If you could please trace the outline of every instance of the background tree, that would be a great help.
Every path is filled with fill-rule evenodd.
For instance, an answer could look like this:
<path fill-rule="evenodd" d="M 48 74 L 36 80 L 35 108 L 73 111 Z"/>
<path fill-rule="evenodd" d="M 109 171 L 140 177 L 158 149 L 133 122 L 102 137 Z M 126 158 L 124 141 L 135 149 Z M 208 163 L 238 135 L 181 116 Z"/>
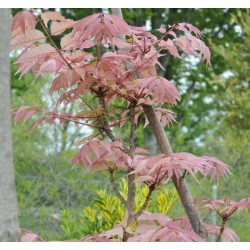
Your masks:
<path fill-rule="evenodd" d="M 0 41 L 1 39 L 0 48 L 0 75 L 1 79 L 0 88 L 0 157 L 1 161 L 0 168 L 0 241 L 19 241 L 19 236 L 18 213 L 14 171 L 12 151 L 11 128 L 10 105 L 10 62 L 9 55 L 10 33 L 10 26 L 11 14 L 10 9 L 0 9 Z"/>
<path fill-rule="evenodd" d="M 249 184 L 250 171 L 249 167 L 250 161 L 250 154 L 249 139 L 250 135 L 249 112 L 249 103 L 250 93 L 249 89 L 250 77 L 250 53 L 249 55 L 250 47 L 249 41 L 250 37 L 250 23 L 249 10 L 238 10 L 232 16 L 232 20 L 237 26 L 236 30 L 239 35 L 238 39 L 233 43 L 224 46 L 217 44 L 211 43 L 211 49 L 220 56 L 227 66 L 227 69 L 219 74 L 211 73 L 211 84 L 218 89 L 211 97 L 217 104 L 220 108 L 212 110 L 214 118 L 210 122 L 213 129 L 210 132 L 211 136 L 207 139 L 202 147 L 203 152 L 207 151 L 210 154 L 218 153 L 221 159 L 228 162 L 231 167 L 231 172 L 233 173 L 232 180 L 230 177 L 227 183 L 220 183 L 217 195 L 232 196 L 236 199 L 249 193 L 249 188 L 247 188 Z M 248 211 L 247 213 L 237 215 L 236 220 L 230 222 L 233 227 L 242 227 L 242 237 L 247 238 L 250 232 L 250 225 L 244 225 L 243 221 L 249 221 L 250 215 Z M 233 187 L 234 192 L 231 194 L 229 186 Z"/>

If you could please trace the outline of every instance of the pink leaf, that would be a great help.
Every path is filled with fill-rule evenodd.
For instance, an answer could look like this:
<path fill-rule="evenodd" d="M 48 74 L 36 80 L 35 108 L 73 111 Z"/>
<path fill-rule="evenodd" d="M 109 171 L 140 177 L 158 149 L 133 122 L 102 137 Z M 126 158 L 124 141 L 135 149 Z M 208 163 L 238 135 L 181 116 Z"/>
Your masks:
<path fill-rule="evenodd" d="M 25 53 L 20 56 L 16 62 L 18 64 L 26 62 L 31 61 L 39 57 L 44 57 L 49 55 L 53 53 L 57 53 L 55 49 L 51 46 L 48 44 L 40 44 L 42 45 L 38 45 L 31 48 L 26 51 L 25 52 Z"/>
<path fill-rule="evenodd" d="M 172 126 L 173 122 L 176 122 L 177 123 L 173 115 L 174 114 L 171 110 L 167 109 L 159 108 L 155 108 L 156 112 L 156 114 L 160 122 L 162 123 L 163 127 L 165 127 L 167 125 L 171 124 Z"/>
<path fill-rule="evenodd" d="M 171 220 L 166 216 L 162 214 L 152 214 L 148 213 L 140 216 L 138 219 L 139 222 L 136 231 L 135 236 L 130 238 L 129 241 L 150 242 L 160 241 L 161 242 L 189 242 L 205 241 L 201 237 L 192 231 L 180 228 L 179 224 Z"/>
<path fill-rule="evenodd" d="M 125 48 L 127 49 L 133 46 L 131 44 L 126 42 L 123 40 L 118 38 L 114 38 L 112 42 L 114 42 L 112 43 L 120 49 L 125 49 Z"/>
<path fill-rule="evenodd" d="M 86 236 L 79 241 L 86 242 L 112 242 L 112 240 L 102 237 L 98 234 L 96 233 L 94 233 L 94 234 Z"/>
<path fill-rule="evenodd" d="M 199 39 L 195 37 L 191 36 L 192 37 L 189 37 L 190 42 L 191 40 L 192 48 L 195 49 L 196 49 L 200 51 L 202 55 L 202 61 L 206 60 L 208 65 L 210 65 L 210 58 L 211 54 L 209 49 L 205 44 L 204 42 Z"/>
<path fill-rule="evenodd" d="M 227 227 L 226 226 L 222 235 L 221 240 L 223 242 L 240 242 L 240 239 L 234 230 L 230 228 Z"/>
<path fill-rule="evenodd" d="M 36 234 L 30 233 L 26 233 L 25 235 L 21 237 L 21 242 L 37 242 L 38 240 L 38 236 Z"/>
<path fill-rule="evenodd" d="M 184 36 L 180 36 L 180 37 L 173 40 L 183 51 L 185 53 L 189 55 L 197 56 L 197 53 L 194 52 L 194 47 L 193 49 L 192 44 L 189 38 L 190 37 Z"/>
<path fill-rule="evenodd" d="M 105 54 L 104 52 L 103 59 L 114 59 L 119 60 L 132 59 L 132 57 L 128 55 L 120 53 L 108 52 L 106 52 Z"/>
<path fill-rule="evenodd" d="M 32 45 L 36 42 L 38 41 L 42 42 L 45 41 L 46 37 L 44 35 L 41 31 L 37 30 L 33 29 L 35 30 L 27 30 L 26 32 L 14 37 L 11 41 L 11 50 L 16 49 L 23 47 L 26 47 Z"/>
<path fill-rule="evenodd" d="M 30 125 L 29 131 L 31 132 L 35 127 L 43 122 L 44 122 L 45 118 L 40 118 L 34 122 Z"/>
<path fill-rule="evenodd" d="M 54 35 L 58 35 L 62 33 L 67 29 L 69 28 L 73 28 L 77 22 L 73 21 L 75 20 L 67 19 L 63 20 L 65 21 L 57 22 L 53 22 L 51 26 L 51 34 Z"/>
<path fill-rule="evenodd" d="M 87 60 L 92 59 L 94 58 L 92 54 L 81 50 L 77 50 L 73 52 L 72 52 L 70 56 L 70 58 L 71 62 L 75 64 L 78 63 L 80 63 L 77 65 L 81 64 L 84 64 L 84 61 Z"/>
<path fill-rule="evenodd" d="M 126 159 L 128 156 L 120 150 L 123 149 L 122 143 L 117 141 L 112 142 L 98 141 L 93 140 L 84 144 L 74 157 L 72 162 L 73 166 L 74 167 L 78 162 L 82 167 L 86 167 L 88 169 L 98 170 L 102 170 L 115 167 L 127 168 L 126 164 Z"/>
<path fill-rule="evenodd" d="M 34 233 L 22 228 L 20 228 L 20 233 L 25 234 L 21 237 L 20 241 L 23 242 L 43 242 L 44 240 Z"/>
<path fill-rule="evenodd" d="M 231 173 L 228 168 L 226 164 L 219 160 L 214 157 L 210 157 L 204 156 L 200 158 L 205 167 L 204 170 L 204 174 L 206 175 L 210 174 L 212 180 L 215 176 L 218 182 L 220 176 L 224 177 L 224 179 L 226 178 L 228 173 L 231 174 Z"/>
<path fill-rule="evenodd" d="M 86 40 L 82 40 L 80 39 L 81 33 L 80 31 L 74 34 L 74 36 L 72 36 L 72 32 L 62 37 L 61 42 L 60 40 L 60 45 L 63 50 L 70 50 L 78 48 L 89 48 L 95 46 L 95 44 L 92 40 L 88 39 Z"/>
<path fill-rule="evenodd" d="M 140 225 L 141 220 L 142 221 L 149 221 L 153 222 L 156 221 L 162 225 L 162 226 L 169 222 L 170 221 L 171 221 L 169 217 L 163 214 L 159 213 L 154 213 L 152 214 L 148 212 L 144 212 L 138 219 Z"/>
<path fill-rule="evenodd" d="M 191 174 L 192 177 L 197 180 L 195 174 L 196 172 L 200 172 L 203 176 L 207 175 L 211 168 L 215 169 L 217 178 L 220 172 L 217 172 L 219 168 L 223 168 L 222 176 L 229 171 L 225 165 L 219 166 L 218 165 L 214 166 L 215 160 L 211 161 L 211 159 L 204 161 L 204 157 L 198 157 L 190 153 L 182 152 L 180 153 L 173 153 L 166 155 L 162 154 L 154 156 L 145 156 L 134 160 L 133 165 L 134 171 L 131 173 L 135 173 L 139 176 L 149 176 L 154 177 L 150 184 L 156 183 L 160 178 L 162 183 L 166 183 L 171 178 L 175 175 L 178 179 L 180 176 L 180 171 L 185 171 Z M 218 163 L 218 160 L 215 161 Z"/>
<path fill-rule="evenodd" d="M 95 44 L 92 40 L 86 40 L 84 41 L 80 44 L 80 48 L 85 48 L 83 49 L 87 48 L 90 48 L 96 45 Z"/>
<path fill-rule="evenodd" d="M 202 36 L 201 31 L 197 28 L 191 24 L 187 23 L 179 23 L 175 28 L 184 32 L 189 35 L 191 35 L 191 31 L 192 32 L 196 35 L 194 36 L 200 37 Z"/>
<path fill-rule="evenodd" d="M 204 42 L 197 38 L 193 36 L 182 36 L 173 40 L 186 54 L 191 55 L 197 56 L 197 54 L 195 51 L 195 50 L 199 50 L 202 56 L 202 61 L 206 60 L 209 65 L 210 63 L 210 51 L 208 47 L 204 44 Z"/>
<path fill-rule="evenodd" d="M 43 12 L 41 15 L 41 17 L 43 20 L 46 27 L 47 27 L 47 25 L 48 21 L 52 20 L 53 21 L 64 21 L 65 19 L 66 18 L 62 16 L 60 12 L 48 11 L 47 12 Z"/>
<path fill-rule="evenodd" d="M 176 33 L 172 31 L 169 31 L 168 34 L 174 36 L 172 37 L 177 38 Z"/>
<path fill-rule="evenodd" d="M 17 112 L 14 118 L 14 120 L 15 126 L 19 120 L 25 115 L 25 111 L 24 110 L 22 111 Z"/>
<path fill-rule="evenodd" d="M 134 87 L 139 96 L 144 95 L 144 99 L 146 96 L 150 96 L 154 102 L 166 103 L 175 104 L 180 100 L 180 96 L 177 89 L 176 88 L 171 82 L 162 77 L 148 77 L 150 78 L 138 79 L 135 82 L 136 85 Z"/>
<path fill-rule="evenodd" d="M 161 27 L 161 28 L 155 30 L 159 31 L 159 32 L 164 34 L 165 32 L 166 34 L 166 28 Z"/>
<path fill-rule="evenodd" d="M 25 116 L 26 113 L 28 110 L 33 111 L 35 112 L 33 114 L 37 112 L 38 110 L 38 108 L 34 106 L 22 106 L 15 112 L 14 113 L 14 123 L 17 124 L 17 123 L 21 118 Z M 23 120 L 25 121 L 30 117 L 26 118 Z M 29 114 L 30 115 L 26 115 L 27 116 L 31 115 Z"/>
<path fill-rule="evenodd" d="M 149 154 L 149 151 L 145 149 L 136 147 L 135 150 L 135 154 Z"/>
<path fill-rule="evenodd" d="M 70 33 L 66 35 L 61 38 L 60 45 L 62 50 L 70 50 L 75 48 L 75 44 L 77 39 L 76 40 L 77 35 L 73 37 L 72 38 L 72 34 Z"/>
<path fill-rule="evenodd" d="M 28 112 L 27 112 L 24 118 L 24 122 L 25 122 L 36 113 L 37 113 L 38 110 L 32 110 Z"/>
<path fill-rule="evenodd" d="M 110 238 L 115 236 L 119 236 L 122 237 L 123 233 L 123 229 L 121 225 L 117 225 L 115 226 L 114 227 L 114 228 L 110 230 L 102 232 L 100 235 L 101 237 L 105 237 Z"/>
<path fill-rule="evenodd" d="M 85 70 L 77 67 L 76 68 L 62 71 L 53 81 L 53 82 L 50 88 L 50 92 L 57 91 L 61 89 L 65 89 L 65 90 L 84 78 L 85 72 Z"/>
<path fill-rule="evenodd" d="M 169 39 L 166 41 L 162 40 L 159 44 L 159 46 L 160 46 L 164 49 L 169 51 L 170 54 L 178 58 L 182 59 L 182 57 L 180 56 L 176 47 L 171 39 Z"/>
<path fill-rule="evenodd" d="M 20 12 L 19 12 L 13 17 L 11 26 L 11 30 L 13 31 L 16 29 L 21 28 L 21 29 L 24 34 L 27 30 L 31 29 L 31 30 L 35 28 L 37 21 L 35 15 L 30 11 L 25 10 Z"/>
<path fill-rule="evenodd" d="M 208 209 L 217 211 L 222 218 L 229 218 L 233 213 L 239 209 L 246 209 L 250 208 L 250 198 L 246 198 L 241 200 L 242 201 L 237 202 L 233 200 L 229 199 L 219 199 L 215 200 L 202 198 L 201 197 L 197 197 L 194 201 L 200 203 L 199 208 L 204 209 Z"/>
<path fill-rule="evenodd" d="M 246 209 L 250 208 L 250 198 L 244 198 L 246 199 L 241 199 L 238 203 L 238 208 Z"/>

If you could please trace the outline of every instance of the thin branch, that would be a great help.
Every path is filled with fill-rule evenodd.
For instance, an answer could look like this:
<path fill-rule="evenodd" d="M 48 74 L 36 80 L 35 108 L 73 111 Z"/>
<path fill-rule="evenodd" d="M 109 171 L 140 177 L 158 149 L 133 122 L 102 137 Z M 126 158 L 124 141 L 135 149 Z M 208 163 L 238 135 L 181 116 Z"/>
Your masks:
<path fill-rule="evenodd" d="M 233 208 L 227 215 L 227 219 L 228 218 L 239 208 L 237 207 Z"/>
<path fill-rule="evenodd" d="M 149 203 L 153 190 L 154 192 L 155 187 L 153 186 L 149 186 L 149 190 L 144 202 L 143 206 L 141 208 L 134 216 L 134 220 L 137 220 L 138 218 L 144 211 L 147 207 Z"/>
<path fill-rule="evenodd" d="M 101 56 L 100 47 L 100 42 L 98 42 L 98 44 L 96 46 L 97 59 L 97 63 L 101 60 Z"/>
<path fill-rule="evenodd" d="M 128 214 L 127 225 L 128 225 L 134 221 L 134 207 L 136 191 L 135 180 L 135 174 L 130 174 L 130 172 L 134 169 L 130 168 L 129 167 L 128 174 L 128 198 L 127 200 L 126 207 Z M 130 128 L 129 145 L 128 155 L 132 158 L 134 157 L 135 149 L 134 141 L 135 133 L 135 111 L 136 103 L 134 102 L 135 103 L 131 103 L 130 118 Z M 126 231 L 124 231 L 123 236 L 123 241 L 127 241 L 130 236 L 131 238 L 131 234 Z"/>
<path fill-rule="evenodd" d="M 215 210 L 220 216 L 222 218 L 222 222 L 219 234 L 216 240 L 218 242 L 220 242 L 224 231 L 225 229 L 225 225 L 230 216 L 239 208 L 236 207 L 232 209 L 228 214 L 224 215 L 216 209 Z"/>
<path fill-rule="evenodd" d="M 135 174 L 128 174 L 128 196 L 127 203 L 126 205 L 129 217 L 131 217 L 130 222 L 131 223 L 134 219 L 134 203 L 136 190 L 135 183 Z"/>
<path fill-rule="evenodd" d="M 134 139 L 135 135 L 135 111 L 136 103 L 131 103 L 130 118 L 130 127 L 129 144 L 129 148 L 128 153 L 132 159 L 134 157 L 135 149 Z M 128 177 L 128 187 L 129 185 L 128 196 L 127 207 L 129 215 L 132 215 L 134 212 L 133 208 L 135 197 L 136 188 L 135 185 L 135 175 L 133 174 L 129 174 Z M 134 170 L 133 169 L 129 169 L 128 173 L 129 173 Z"/>
<path fill-rule="evenodd" d="M 73 69 L 71 65 L 69 63 L 64 57 L 59 49 L 54 42 L 47 30 L 42 20 L 40 19 L 36 16 L 36 17 L 38 21 L 41 25 L 42 28 L 51 44 L 56 50 L 66 64 L 70 69 Z"/>
<path fill-rule="evenodd" d="M 95 126 L 91 125 L 87 123 L 82 123 L 74 120 L 70 120 L 70 118 L 65 118 L 65 120 L 71 121 L 71 122 L 85 126 L 87 126 L 93 128 L 98 128 Z"/>
<path fill-rule="evenodd" d="M 101 107 L 103 108 L 103 114 L 101 114 L 101 122 L 102 128 L 106 134 L 111 140 L 111 141 L 115 141 L 116 139 L 111 129 L 109 122 L 108 123 L 107 110 L 106 103 L 104 98 L 104 94 L 102 91 L 102 89 L 100 89 L 98 95 L 99 102 Z M 115 182 L 113 174 L 113 170 L 110 169 L 109 171 L 110 175 L 110 179 L 112 186 L 113 189 L 118 198 L 121 200 L 122 204 L 123 204 L 127 207 L 130 202 L 128 201 L 131 199 L 129 195 L 128 194 L 128 199 L 126 202 L 125 200 L 121 195 L 118 190 L 117 186 Z M 127 178 L 132 178 L 130 177 L 129 177 Z M 134 182 L 134 179 L 133 180 Z"/>
<path fill-rule="evenodd" d="M 173 25 L 171 29 L 170 29 L 158 40 L 153 44 L 153 46 L 157 46 L 171 31 L 176 28 L 177 25 Z"/>
<path fill-rule="evenodd" d="M 102 128 L 105 132 L 107 136 L 112 140 L 110 141 L 115 141 L 116 139 L 110 127 L 107 116 L 107 111 L 106 104 L 104 99 L 104 95 L 102 91 L 102 89 L 100 89 L 98 93 L 98 97 L 100 105 L 103 109 L 103 111 L 104 113 L 100 115 Z"/>
<path fill-rule="evenodd" d="M 225 229 L 225 225 L 228 218 L 223 218 L 223 219 L 220 230 L 219 234 L 216 240 L 218 242 L 220 242 L 224 231 Z"/>
<path fill-rule="evenodd" d="M 136 103 L 132 103 L 134 104 L 131 104 L 130 117 L 130 127 L 129 144 L 129 154 L 133 159 L 135 148 L 134 140 L 135 134 L 135 111 Z"/>
<path fill-rule="evenodd" d="M 123 118 L 123 119 L 115 121 L 110 124 L 110 127 L 113 127 L 119 124 L 120 124 L 125 121 L 129 119 L 130 118 Z"/>
<path fill-rule="evenodd" d="M 184 170 L 184 171 L 181 177 L 182 177 L 183 180 L 186 176 L 187 172 L 187 171 L 188 170 Z"/>
<path fill-rule="evenodd" d="M 86 106 L 88 106 L 90 110 L 94 110 L 93 109 L 83 98 L 84 97 L 82 97 L 78 94 L 76 95 L 84 102 Z"/>
<path fill-rule="evenodd" d="M 126 201 L 120 193 L 118 189 L 117 184 L 116 185 L 113 173 L 114 171 L 111 169 L 109 169 L 110 176 L 110 180 L 112 185 L 113 190 L 119 199 L 121 200 L 122 204 L 124 204 L 126 207 Z"/>
<path fill-rule="evenodd" d="M 214 209 L 219 216 L 223 219 L 223 214 L 221 214 L 221 212 L 216 209 Z M 210 201 L 209 203 L 211 204 Z"/>
<path fill-rule="evenodd" d="M 67 117 L 65 115 L 63 119 L 66 121 L 72 122 L 76 124 L 79 124 L 93 128 L 97 128 L 97 127 L 87 123 L 83 123 L 76 120 L 75 119 L 91 118 L 96 118 L 94 117 L 79 117 L 81 116 Z M 61 119 L 61 118 L 59 114 L 54 114 L 50 116 L 52 117 L 50 118 L 54 118 Z M 48 115 L 47 117 L 45 116 L 43 117 L 41 117 L 45 119 L 45 121 L 47 121 L 46 118 L 48 118 Z M 37 110 L 40 111 L 42 113 L 44 112 L 41 110 Z"/>
<path fill-rule="evenodd" d="M 133 207 L 135 200 L 135 175 L 133 174 L 129 174 L 128 177 L 128 197 L 126 207 L 128 213 L 127 224 L 128 225 L 135 220 L 134 217 L 134 207 Z M 130 119 L 131 125 L 130 129 L 129 146 L 130 146 L 129 151 L 131 157 L 135 156 L 134 155 L 134 143 L 135 123 L 135 109 L 136 103 L 130 103 L 135 105 L 132 108 L 130 114 Z M 119 17 L 123 20 L 122 13 L 122 12 L 120 8 L 114 8 L 113 10 L 112 8 L 112 13 Z M 122 241 L 126 242 L 131 235 L 131 234 L 124 229 L 123 232 L 123 236 Z M 128 74 L 127 75 L 124 80 L 125 81 L 128 77 L 137 72 L 138 69 L 143 66 L 143 64 L 138 67 L 137 67 Z M 131 169 L 128 171 L 130 172 L 133 170 Z M 145 64 L 148 60 L 146 60 Z M 151 59 L 150 57 L 149 60 Z"/>

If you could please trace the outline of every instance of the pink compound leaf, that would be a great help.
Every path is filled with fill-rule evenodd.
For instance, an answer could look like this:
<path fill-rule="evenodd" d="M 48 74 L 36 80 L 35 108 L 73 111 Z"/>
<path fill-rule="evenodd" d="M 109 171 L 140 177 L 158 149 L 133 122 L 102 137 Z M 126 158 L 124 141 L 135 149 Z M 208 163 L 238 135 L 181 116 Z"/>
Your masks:
<path fill-rule="evenodd" d="M 96 171 L 103 170 L 111 169 L 119 167 L 127 170 L 128 159 L 128 155 L 123 152 L 123 147 L 122 143 L 118 141 L 110 142 L 95 140 L 89 142 L 84 144 L 74 157 L 72 163 L 74 167 L 78 163 L 83 167 Z"/>
<path fill-rule="evenodd" d="M 105 44 L 109 41 L 111 41 L 115 38 L 119 37 L 119 35 L 129 35 L 131 34 L 131 30 L 127 23 L 118 17 L 113 15 L 105 14 L 101 13 L 97 13 L 82 19 L 76 24 L 73 30 L 72 35 L 73 37 L 77 32 L 81 32 L 80 38 L 78 39 L 84 40 L 93 38 L 95 40 L 100 42 L 104 40 Z"/>
<path fill-rule="evenodd" d="M 198 157 L 190 153 L 182 152 L 180 153 L 173 153 L 166 155 L 162 154 L 154 156 L 147 156 L 140 158 L 134 160 L 133 166 L 134 170 L 132 173 L 136 173 L 138 176 L 151 176 L 154 180 L 149 182 L 151 185 L 155 183 L 159 184 L 158 182 L 162 183 L 166 183 L 171 178 L 175 175 L 178 178 L 180 178 L 183 171 L 185 171 L 191 175 L 194 179 L 198 181 L 196 175 L 197 172 L 201 173 L 205 178 L 212 170 L 213 172 L 211 177 L 213 178 L 214 176 L 218 179 L 220 176 L 224 177 L 229 171 L 226 165 L 218 165 L 218 160 L 214 158 L 212 159 L 210 158 Z M 222 168 L 223 171 L 218 169 Z"/>
<path fill-rule="evenodd" d="M 172 83 L 164 78 L 160 77 L 148 77 L 150 78 L 139 79 L 135 81 L 135 84 L 134 88 L 138 95 L 143 97 L 146 98 L 147 96 L 151 98 L 153 102 L 160 103 L 169 103 L 175 105 L 180 100 L 180 96 L 177 89 L 176 88 Z"/>

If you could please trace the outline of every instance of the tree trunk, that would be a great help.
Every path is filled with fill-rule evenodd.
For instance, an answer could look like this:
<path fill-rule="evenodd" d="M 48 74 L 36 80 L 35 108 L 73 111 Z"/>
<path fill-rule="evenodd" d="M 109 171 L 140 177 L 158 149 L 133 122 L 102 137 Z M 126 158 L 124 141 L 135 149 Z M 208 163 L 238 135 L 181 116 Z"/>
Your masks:
<path fill-rule="evenodd" d="M 208 237 L 202 221 L 200 217 L 197 209 L 193 202 L 193 199 L 184 179 L 182 177 L 178 180 L 176 176 L 172 176 L 172 180 L 179 195 L 181 201 L 189 219 L 191 224 L 194 231 L 204 239 L 208 241 Z M 155 135 L 157 141 L 160 148 L 161 153 L 167 154 L 172 153 L 172 149 L 162 125 L 157 117 L 153 106 L 145 105 L 144 104 L 143 108 Z M 114 8 L 111 12 L 122 18 L 122 15 L 119 14 L 119 8 L 118 10 Z"/>
<path fill-rule="evenodd" d="M 179 195 L 180 199 L 187 214 L 191 224 L 194 231 L 204 239 L 208 241 L 208 237 L 202 221 L 200 217 L 197 209 L 194 203 L 193 204 L 193 199 L 184 179 L 182 177 L 178 180 L 176 176 L 172 176 L 172 180 Z M 160 148 L 161 153 L 166 154 L 172 153 L 172 149 L 165 132 L 163 127 L 158 118 L 153 107 L 148 105 L 144 105 L 143 108 L 146 115 L 149 121 L 150 126 L 151 125 L 159 146 Z"/>
<path fill-rule="evenodd" d="M 13 161 L 12 151 L 11 128 L 10 101 L 10 64 L 9 55 L 10 33 L 10 22 L 11 14 L 10 9 L 0 9 L 0 80 L 1 78 L 0 87 L 0 161 L 1 159 L 0 168 L 0 241 L 18 241 L 19 239 L 18 210 L 15 183 Z"/>

